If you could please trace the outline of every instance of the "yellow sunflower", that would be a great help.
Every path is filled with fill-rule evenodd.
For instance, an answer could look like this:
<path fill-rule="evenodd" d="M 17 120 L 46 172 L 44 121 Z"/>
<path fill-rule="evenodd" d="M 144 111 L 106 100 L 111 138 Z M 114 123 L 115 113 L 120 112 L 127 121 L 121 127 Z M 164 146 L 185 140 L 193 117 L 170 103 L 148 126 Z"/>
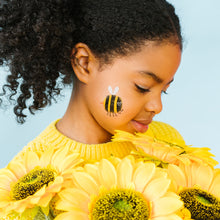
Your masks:
<path fill-rule="evenodd" d="M 168 175 L 172 182 L 171 186 L 177 194 L 178 193 L 184 203 L 185 208 L 189 210 L 191 214 L 192 219 L 199 220 L 215 220 L 220 219 L 220 169 L 215 169 L 210 166 L 196 163 L 193 163 L 189 166 L 182 164 L 179 167 L 171 164 L 168 167 Z"/>
<path fill-rule="evenodd" d="M 23 155 L 23 157 L 17 160 L 12 160 L 7 167 L 0 170 L 0 216 L 14 215 L 25 216 L 31 215 L 32 217 L 39 212 L 39 206 L 45 215 L 49 215 L 49 203 L 56 193 L 60 191 L 63 185 L 68 183 L 68 179 L 71 175 L 72 169 L 82 161 L 79 157 L 79 154 L 69 154 L 69 147 L 64 147 L 55 151 L 53 147 L 49 147 L 40 157 L 36 152 L 28 151 Z"/>
<path fill-rule="evenodd" d="M 81 220 L 99 220 L 97 219 L 107 220 L 111 219 L 120 220 L 126 219 L 133 220 L 139 219 L 166 220 L 180 220 L 181 218 L 175 214 L 178 210 L 182 208 L 183 204 L 177 195 L 168 191 L 170 180 L 166 178 L 166 172 L 161 169 L 156 167 L 154 163 L 149 163 L 137 162 L 131 157 L 127 157 L 122 160 L 118 159 L 114 161 L 105 159 L 96 164 L 86 164 L 83 171 L 77 171 L 73 173 L 73 177 L 74 187 L 62 190 L 58 195 L 60 199 L 57 203 L 56 208 L 65 212 L 57 216 L 54 220 L 70 220 L 74 219 Z"/>
<path fill-rule="evenodd" d="M 129 141 L 133 143 L 137 147 L 137 151 L 132 153 L 140 158 L 148 160 L 154 160 L 148 157 L 152 156 L 162 161 L 162 163 L 170 163 L 178 165 L 180 162 L 184 162 L 185 164 L 189 164 L 192 162 L 196 162 L 205 163 L 214 166 L 219 163 L 211 157 L 215 156 L 209 152 L 210 148 L 198 148 L 189 146 L 185 144 L 185 142 L 179 132 L 171 126 L 165 123 L 161 122 L 152 122 L 149 126 L 148 132 L 144 133 L 137 133 L 134 135 L 127 132 L 121 131 L 117 131 L 113 138 L 113 141 Z"/>
<path fill-rule="evenodd" d="M 215 156 L 210 152 L 210 148 L 202 147 L 192 147 L 186 144 L 183 138 L 179 132 L 173 127 L 170 125 L 166 123 L 157 121 L 153 121 L 149 126 L 149 128 L 145 134 L 152 137 L 157 140 L 167 144 L 172 147 L 176 147 L 184 150 L 185 151 L 181 153 L 181 157 L 179 159 L 185 162 L 194 161 L 200 162 L 204 163 L 204 162 L 212 166 L 214 166 L 218 164 L 218 162 L 211 157 Z"/>

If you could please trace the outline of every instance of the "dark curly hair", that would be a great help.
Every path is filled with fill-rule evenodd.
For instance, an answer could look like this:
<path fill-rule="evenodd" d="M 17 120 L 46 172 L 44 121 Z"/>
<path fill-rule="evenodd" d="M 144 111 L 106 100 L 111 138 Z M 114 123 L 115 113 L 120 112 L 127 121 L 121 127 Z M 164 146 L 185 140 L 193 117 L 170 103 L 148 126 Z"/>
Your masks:
<path fill-rule="evenodd" d="M 15 103 L 14 110 L 18 122 L 23 123 L 26 116 L 23 111 L 28 108 L 32 114 L 50 104 L 53 99 L 59 94 L 63 86 L 57 83 L 58 79 L 62 79 L 62 85 L 72 84 L 74 77 L 74 73 L 71 64 L 71 51 L 78 42 L 85 43 L 102 63 L 107 63 L 117 55 L 128 55 L 128 53 L 135 51 L 147 40 L 160 42 L 166 40 L 172 43 L 178 44 L 182 50 L 182 39 L 180 26 L 178 17 L 175 13 L 174 7 L 164 0 L 72 0 L 4 0 L 0 6 L 0 65 L 9 67 L 10 73 L 7 77 L 7 82 L 2 88 L 1 97 L 9 93 L 9 100 L 14 100 Z"/>

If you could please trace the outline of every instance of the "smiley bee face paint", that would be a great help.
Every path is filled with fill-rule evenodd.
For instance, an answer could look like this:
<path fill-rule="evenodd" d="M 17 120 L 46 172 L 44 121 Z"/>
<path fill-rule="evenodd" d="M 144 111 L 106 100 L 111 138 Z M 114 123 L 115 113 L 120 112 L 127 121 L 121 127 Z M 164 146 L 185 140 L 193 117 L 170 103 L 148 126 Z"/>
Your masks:
<path fill-rule="evenodd" d="M 117 92 L 119 91 L 119 87 L 117 87 L 114 89 L 114 93 L 111 87 L 110 85 L 108 88 L 108 90 L 110 93 L 111 94 L 107 96 L 104 101 L 104 107 L 108 114 L 108 115 L 113 116 L 117 116 L 117 113 L 121 113 L 123 111 L 122 108 L 122 101 L 120 97 L 116 96 Z"/>

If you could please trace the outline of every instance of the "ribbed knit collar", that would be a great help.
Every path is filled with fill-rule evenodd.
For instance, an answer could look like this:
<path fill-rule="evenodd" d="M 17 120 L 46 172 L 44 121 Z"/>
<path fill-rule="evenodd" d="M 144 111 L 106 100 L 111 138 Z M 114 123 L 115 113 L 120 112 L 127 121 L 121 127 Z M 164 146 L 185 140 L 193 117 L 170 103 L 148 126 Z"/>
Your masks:
<path fill-rule="evenodd" d="M 50 124 L 35 140 L 35 141 L 39 140 L 42 143 L 44 143 L 48 145 L 52 145 L 55 147 L 65 146 L 69 146 L 72 151 L 80 153 L 80 156 L 86 160 L 99 160 L 103 158 L 107 158 L 111 156 L 115 156 L 121 158 L 125 157 L 125 156 L 129 155 L 132 150 L 136 150 L 133 144 L 129 142 L 111 142 L 100 144 L 86 144 L 78 142 L 67 137 L 58 131 L 56 127 L 56 123 L 60 120 L 58 119 Z"/>

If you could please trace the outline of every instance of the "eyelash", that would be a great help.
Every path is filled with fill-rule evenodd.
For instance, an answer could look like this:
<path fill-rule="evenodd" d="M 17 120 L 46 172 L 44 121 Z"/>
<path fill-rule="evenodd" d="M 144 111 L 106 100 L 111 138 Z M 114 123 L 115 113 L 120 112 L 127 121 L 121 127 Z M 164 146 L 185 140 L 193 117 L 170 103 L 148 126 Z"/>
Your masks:
<path fill-rule="evenodd" d="M 150 91 L 151 90 L 147 89 L 141 87 L 136 84 L 135 85 L 137 89 L 140 93 L 146 93 Z"/>
<path fill-rule="evenodd" d="M 168 93 L 166 91 L 162 91 L 163 94 L 167 95 Z"/>
<path fill-rule="evenodd" d="M 136 87 L 140 93 L 146 93 L 151 91 L 148 89 L 143 88 L 139 86 L 136 84 L 135 85 Z M 160 92 L 167 95 L 168 93 L 165 91 Z"/>

